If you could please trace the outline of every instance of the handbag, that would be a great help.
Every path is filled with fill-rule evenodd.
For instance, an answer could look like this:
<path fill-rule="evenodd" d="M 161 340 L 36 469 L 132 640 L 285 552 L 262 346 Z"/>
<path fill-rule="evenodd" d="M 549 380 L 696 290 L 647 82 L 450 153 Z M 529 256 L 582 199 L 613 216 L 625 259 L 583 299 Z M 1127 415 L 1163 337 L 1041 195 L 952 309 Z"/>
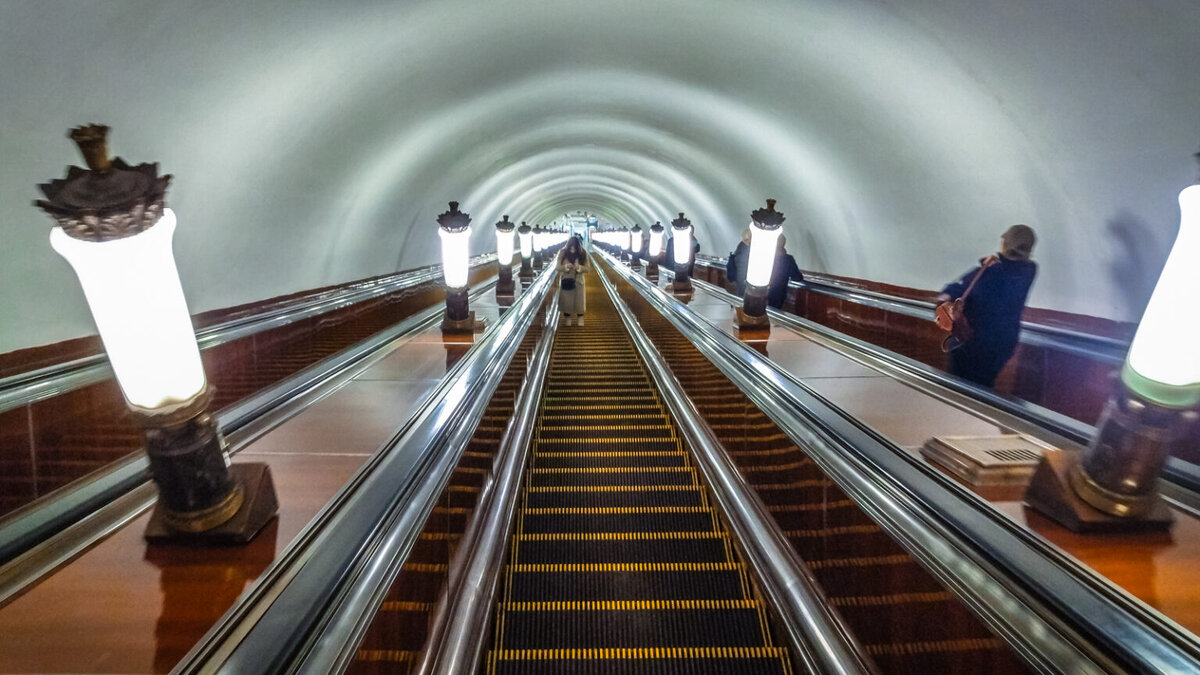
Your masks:
<path fill-rule="evenodd" d="M 573 278 L 565 277 L 561 279 L 560 285 L 562 290 L 567 291 L 575 290 L 576 286 L 575 279 Z"/>
<path fill-rule="evenodd" d="M 984 271 L 998 261 L 990 256 L 982 262 L 979 270 L 963 293 L 959 298 L 941 303 L 935 309 L 935 322 L 939 328 L 950 333 L 942 342 L 941 347 L 944 352 L 950 352 L 960 347 L 973 337 L 973 329 L 964 314 L 964 302 Z"/>

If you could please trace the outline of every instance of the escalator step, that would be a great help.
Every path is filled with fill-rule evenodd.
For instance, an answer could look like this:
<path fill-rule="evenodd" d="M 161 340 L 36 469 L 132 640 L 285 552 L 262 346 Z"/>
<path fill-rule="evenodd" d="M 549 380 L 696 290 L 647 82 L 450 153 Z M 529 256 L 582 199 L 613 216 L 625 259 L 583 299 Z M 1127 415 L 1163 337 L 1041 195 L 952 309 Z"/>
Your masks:
<path fill-rule="evenodd" d="M 520 565 L 510 568 L 510 600 L 516 602 L 560 601 L 705 600 L 715 600 L 742 595 L 742 579 L 740 565 L 722 562 L 713 564 L 684 563 L 664 564 L 557 565 Z M 541 572 L 537 569 L 569 569 L 580 568 L 584 571 Z M 596 571 L 611 568 L 620 571 Z M 658 572 L 653 568 L 667 568 Z"/>
<path fill-rule="evenodd" d="M 754 600 L 642 600 L 644 601 L 548 602 L 502 603 L 501 608 L 505 613 L 501 649 L 567 649 L 689 647 L 750 647 L 764 645 L 763 624 Z"/>
<path fill-rule="evenodd" d="M 528 534 L 575 532 L 583 533 L 602 532 L 654 532 L 658 531 L 685 532 L 691 531 L 698 532 L 714 530 L 713 516 L 707 508 L 699 512 L 687 513 L 607 513 L 525 514 L 522 519 L 523 531 Z"/>
<path fill-rule="evenodd" d="M 780 661 L 787 656 L 785 650 L 777 648 L 739 648 L 733 649 L 573 650 L 506 650 L 499 653 L 493 668 L 498 675 L 558 675 L 588 673 L 603 673 L 607 675 L 770 675 L 785 672 Z"/>
<path fill-rule="evenodd" d="M 672 486 L 652 485 L 643 487 L 638 486 L 588 491 L 546 488 L 526 492 L 527 508 L 563 508 L 570 507 L 593 508 L 635 508 L 661 506 L 701 506 L 706 503 L 699 486 Z"/>

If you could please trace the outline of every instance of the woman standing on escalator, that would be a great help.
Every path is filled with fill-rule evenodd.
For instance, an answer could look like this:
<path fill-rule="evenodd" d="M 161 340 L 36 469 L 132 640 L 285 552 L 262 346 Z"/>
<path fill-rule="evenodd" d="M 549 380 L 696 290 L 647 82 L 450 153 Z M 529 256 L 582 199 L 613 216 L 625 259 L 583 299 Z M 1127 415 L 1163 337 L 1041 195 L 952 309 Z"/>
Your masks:
<path fill-rule="evenodd" d="M 559 309 L 565 318 L 567 327 L 573 325 L 573 317 L 577 317 L 579 326 L 584 326 L 584 313 L 586 305 L 585 289 L 583 276 L 588 270 L 587 257 L 578 236 L 573 236 L 558 256 L 557 267 L 560 277 Z"/>

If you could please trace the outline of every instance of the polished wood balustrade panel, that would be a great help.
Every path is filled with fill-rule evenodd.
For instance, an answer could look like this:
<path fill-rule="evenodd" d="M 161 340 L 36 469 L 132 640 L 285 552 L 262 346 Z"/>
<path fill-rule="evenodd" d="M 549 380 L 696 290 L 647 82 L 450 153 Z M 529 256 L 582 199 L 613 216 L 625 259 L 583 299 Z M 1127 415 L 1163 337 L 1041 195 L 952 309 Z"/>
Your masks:
<path fill-rule="evenodd" d="M 1014 396 L 1089 424 L 1095 424 L 1114 388 L 1120 366 L 1051 348 L 1022 344 L 998 377 L 995 387 L 997 392 Z M 947 368 L 947 357 L 939 348 L 945 334 L 931 321 L 835 298 L 814 291 L 790 289 L 784 310 L 846 334 L 903 355 L 943 371 Z M 1038 308 L 1025 308 L 1024 320 L 1100 336 L 1131 341 L 1136 324 Z M 806 273 L 806 278 L 821 282 L 832 282 L 844 287 L 916 300 L 935 301 L 938 292 L 834 275 Z M 1190 427 L 1173 447 L 1172 455 L 1200 465 L 1200 425 L 1200 420 Z M 726 286 L 724 269 L 698 265 L 696 276 L 722 287 Z"/>
<path fill-rule="evenodd" d="M 130 419 L 116 380 L 107 380 L 0 414 L 0 516 L 141 448 L 141 435 Z M 201 354 L 209 381 L 216 391 L 211 410 L 219 410 L 397 322 L 443 300 L 444 291 L 439 281 L 433 281 L 211 347 Z M 203 314 L 211 322 L 256 314 L 296 299 L 288 295 L 284 300 L 276 299 Z M 495 274 L 494 265 L 474 268 L 469 279 L 474 284 Z M 312 292 L 317 295 L 331 290 L 327 288 Z"/>
<path fill-rule="evenodd" d="M 141 536 L 149 515 L 142 514 L 123 528 L 0 609 L 0 673 L 168 672 L 262 573 L 376 449 L 386 442 L 419 402 L 471 346 L 460 336 L 443 336 L 436 327 L 416 336 L 342 387 L 252 443 L 234 458 L 234 462 L 265 462 L 270 465 L 280 504 L 279 518 L 245 547 L 148 546 Z M 479 319 L 497 321 L 501 311 L 492 298 L 486 296 L 471 305 Z"/>

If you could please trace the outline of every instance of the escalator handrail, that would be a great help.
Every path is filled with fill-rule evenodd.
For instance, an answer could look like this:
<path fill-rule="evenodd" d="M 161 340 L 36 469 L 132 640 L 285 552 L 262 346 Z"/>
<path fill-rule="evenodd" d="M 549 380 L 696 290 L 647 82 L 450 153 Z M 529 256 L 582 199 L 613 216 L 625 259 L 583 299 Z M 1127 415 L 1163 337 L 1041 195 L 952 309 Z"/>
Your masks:
<path fill-rule="evenodd" d="M 0 606 L 25 589 L 29 585 L 84 550 L 154 502 L 157 493 L 152 489 L 146 499 L 117 499 L 149 484 L 149 464 L 143 450 L 136 450 L 122 458 L 1 518 L 0 523 Z M 378 333 L 214 413 L 228 444 L 227 451 L 231 456 L 286 419 L 313 394 L 373 363 L 387 345 L 428 328 L 441 318 L 443 307 L 436 304 Z M 494 278 L 472 290 L 471 298 L 479 296 L 495 286 Z"/>
<path fill-rule="evenodd" d="M 1122 364 L 1130 344 L 1128 340 L 1089 333 L 1064 327 L 1023 320 L 1021 326 L 1020 342 L 1033 346 L 1043 347 L 1081 356 L 1105 363 Z M 932 322 L 935 318 L 936 303 L 897 296 L 836 283 L 832 281 L 818 281 L 806 277 L 804 281 L 788 283 L 790 288 L 810 291 L 831 297 Z M 698 255 L 696 264 L 724 270 L 724 260 L 717 257 Z"/>
<path fill-rule="evenodd" d="M 440 278 L 442 265 L 438 264 L 365 281 L 356 282 L 324 292 L 284 302 L 252 315 L 233 318 L 196 331 L 197 342 L 202 350 L 377 297 L 417 286 Z M 112 371 L 106 353 L 100 353 L 0 378 L 0 413 L 49 398 L 112 378 Z M 488 263 L 496 258 L 494 253 L 473 257 L 469 263 L 472 267 Z"/>
<path fill-rule="evenodd" d="M 697 463 L 745 555 L 745 559 L 787 633 L 793 654 L 804 663 L 805 672 L 845 675 L 878 673 L 873 661 L 826 597 L 808 566 L 796 554 L 765 505 L 733 464 L 715 433 L 703 420 L 691 399 L 682 393 L 683 387 L 665 363 L 665 359 L 648 338 L 603 271 L 598 269 L 598 273 L 662 398 L 694 453 Z"/>
<path fill-rule="evenodd" d="M 488 328 L 430 397 L 426 406 L 375 453 L 242 598 L 175 668 L 180 672 L 337 672 L 346 666 L 348 645 L 357 644 L 415 542 L 490 399 L 555 278 L 553 269 L 541 275 L 496 324 Z"/>
<path fill-rule="evenodd" d="M 515 526 L 517 501 L 529 459 L 532 439 L 559 318 L 557 310 L 558 294 L 547 308 L 545 328 L 529 362 L 512 416 L 500 441 L 493 467 L 474 510 L 475 516 L 468 525 L 449 571 L 447 588 L 437 605 L 437 611 L 431 623 L 421 662 L 415 672 L 421 675 L 454 675 L 478 672 L 509 539 Z"/>
<path fill-rule="evenodd" d="M 792 438 L 862 507 L 1023 655 L 1042 669 L 1084 673 L 1113 657 L 1137 672 L 1193 672 L 1200 661 L 1200 642 L 1173 622 L 1059 550 L 1044 539 L 993 509 L 989 504 L 878 435 L 746 345 L 636 275 L 622 269 L 625 278 Z"/>

